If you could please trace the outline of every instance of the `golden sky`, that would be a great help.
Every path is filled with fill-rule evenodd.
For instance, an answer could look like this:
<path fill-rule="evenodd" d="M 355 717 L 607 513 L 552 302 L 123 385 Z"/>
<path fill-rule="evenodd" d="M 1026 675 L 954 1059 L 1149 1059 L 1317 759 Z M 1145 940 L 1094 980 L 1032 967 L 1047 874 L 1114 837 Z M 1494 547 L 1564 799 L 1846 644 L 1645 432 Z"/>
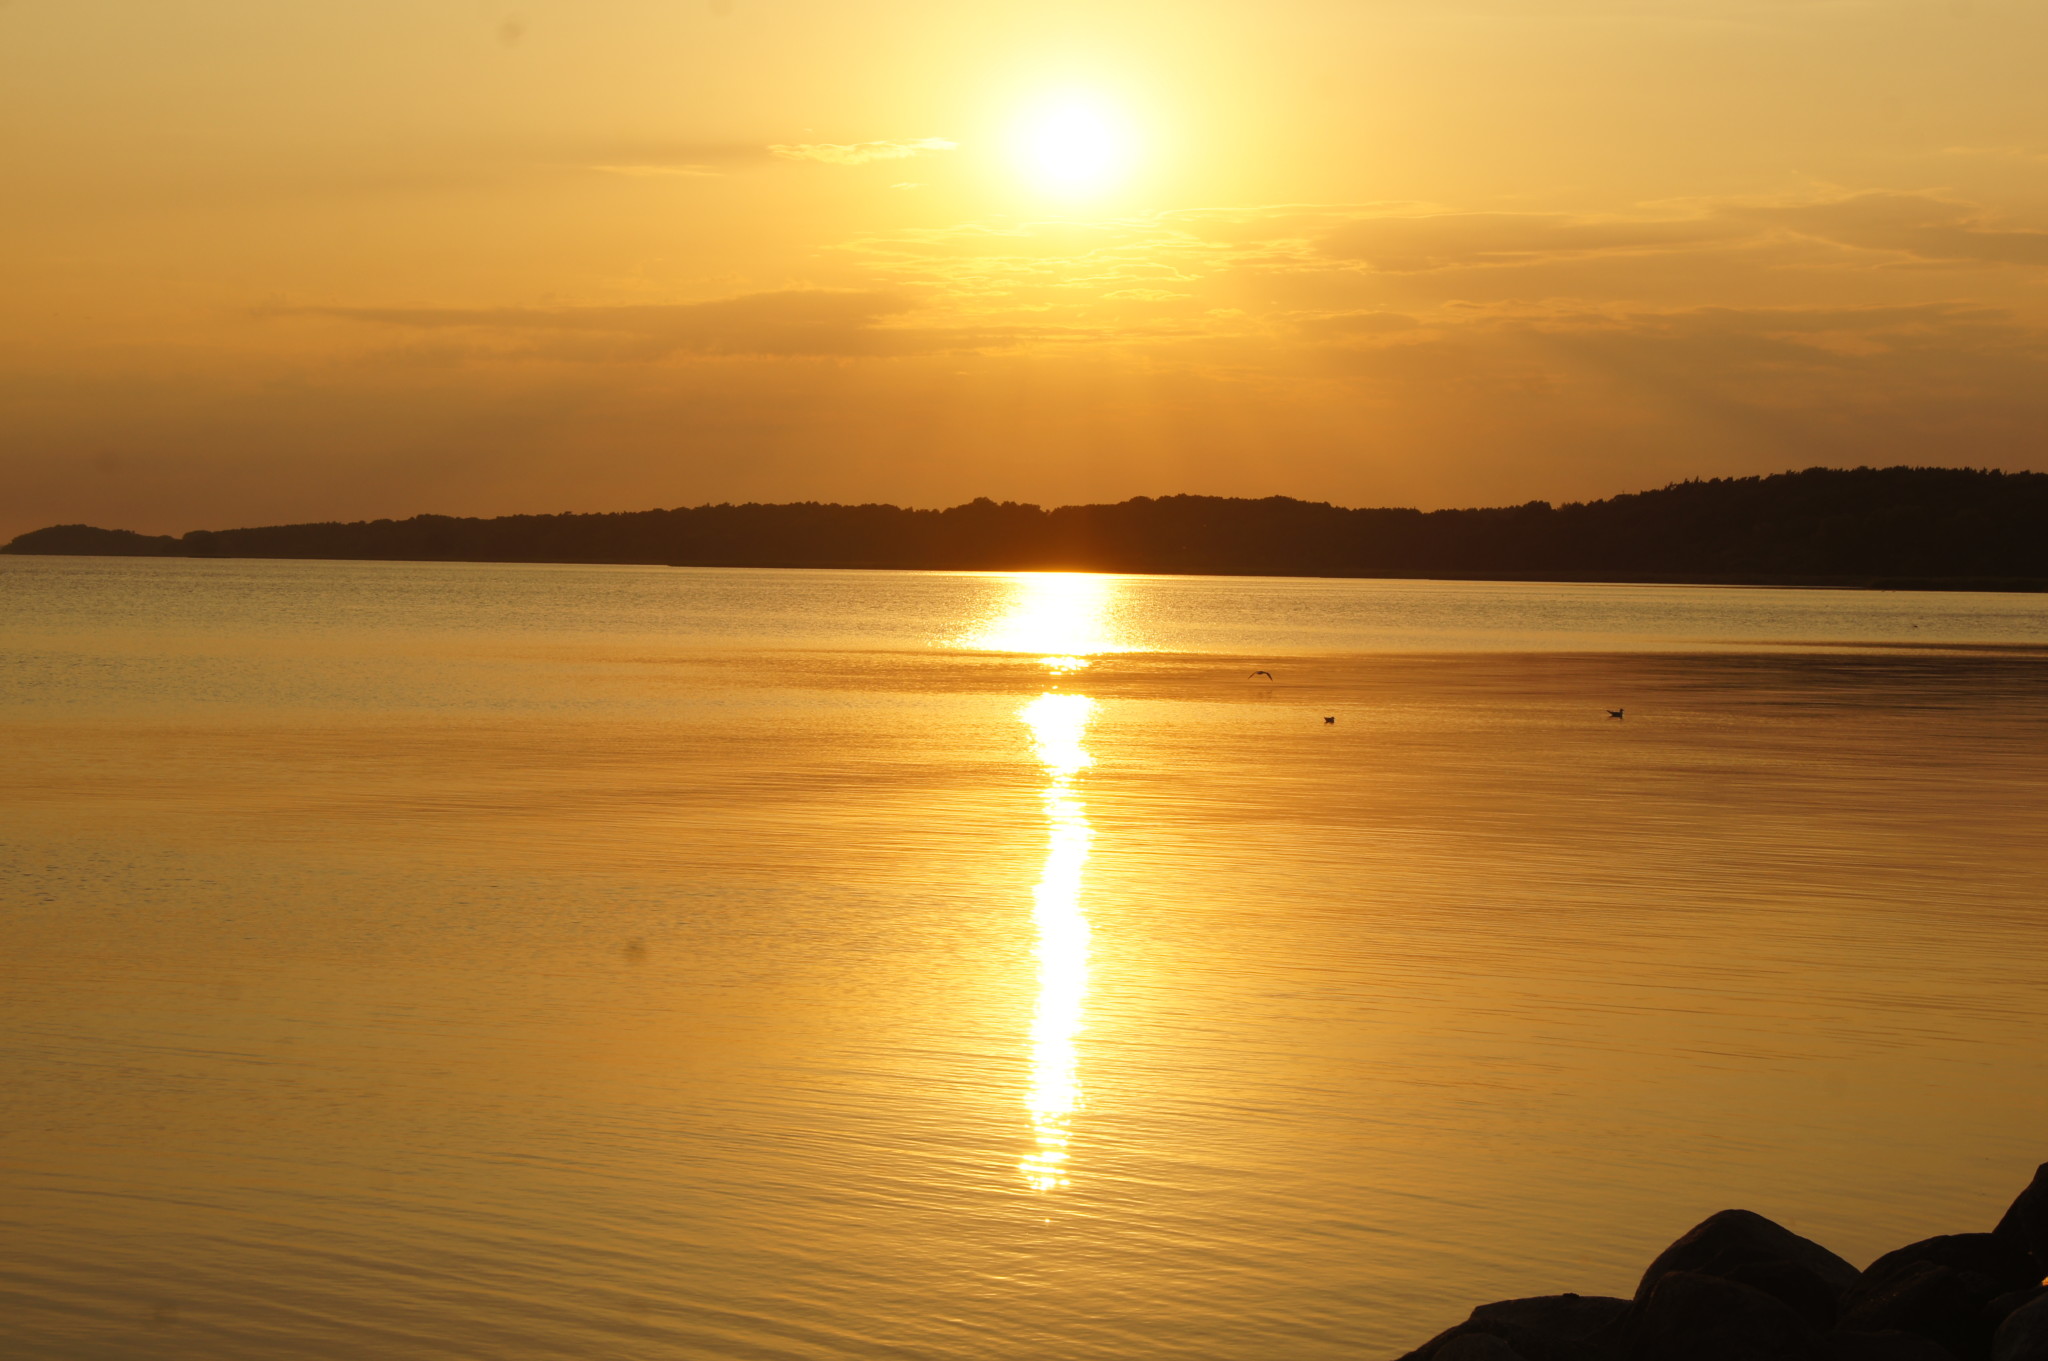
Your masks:
<path fill-rule="evenodd" d="M 1584 498 L 1701 476 L 1875 461 L 2047 468 L 2048 4 L 2023 0 L 595 0 L 0 0 L 1 261 L 0 536 L 63 520 L 159 531 L 310 519 L 638 508 L 731 499 L 954 503 L 979 495 L 1057 503 L 1184 491 L 1434 506 Z"/>

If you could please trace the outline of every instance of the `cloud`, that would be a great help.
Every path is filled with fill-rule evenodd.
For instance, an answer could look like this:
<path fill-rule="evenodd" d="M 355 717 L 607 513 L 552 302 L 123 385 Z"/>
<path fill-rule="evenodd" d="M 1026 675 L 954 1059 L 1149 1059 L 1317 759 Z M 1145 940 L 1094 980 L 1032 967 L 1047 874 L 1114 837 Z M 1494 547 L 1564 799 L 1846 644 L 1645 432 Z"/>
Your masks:
<path fill-rule="evenodd" d="M 1226 210 L 1187 209 L 1086 222 L 1006 222 L 909 229 L 850 242 L 841 248 L 857 269 L 988 325 L 1030 320 L 1099 328 L 1098 303 L 1146 301 L 1157 306 L 1139 340 L 1151 343 L 1170 320 L 1192 337 L 1213 338 L 1224 326 L 1213 309 L 1238 309 L 1240 333 L 1359 338 L 1415 329 L 1398 316 L 1432 327 L 1463 305 L 1532 317 L 1680 308 L 1706 303 L 1755 308 L 1803 304 L 1915 305 L 1959 300 L 1923 265 L 2048 266 L 2048 230 L 1996 217 L 1983 206 L 1923 192 L 1869 191 L 1792 201 L 1704 199 L 1628 215 L 1549 212 L 1459 212 L 1410 204 L 1292 205 Z"/>
<path fill-rule="evenodd" d="M 1882 307 L 1701 307 L 1539 315 L 1472 309 L 1397 347 L 1362 345 L 1336 335 L 1316 350 L 1327 370 L 1367 384 L 1400 386 L 1414 395 L 1432 388 L 1487 386 L 1528 392 L 1577 393 L 1592 403 L 1683 394 L 1734 409 L 1796 413 L 1802 422 L 1819 423 L 1855 412 L 1916 409 L 1959 421 L 1980 402 L 1992 403 L 1969 418 L 1972 423 L 2025 410 L 2039 415 L 2048 402 L 2048 334 L 2000 309 L 1956 304 Z"/>
<path fill-rule="evenodd" d="M 1901 337 L 1940 331 L 1955 335 L 2011 326 L 2012 316 L 2003 309 L 1962 304 L 1942 303 L 1905 306 L 1790 306 L 1745 308 L 1706 306 L 1660 312 L 1640 311 L 1626 313 L 1615 319 L 1621 326 L 1673 335 L 1713 335 L 1750 334 L 1786 337 L 1844 335 Z"/>
<path fill-rule="evenodd" d="M 1905 253 L 1924 260 L 2033 266 L 2048 265 L 2048 231 L 2033 228 L 1996 225 L 1979 206 L 1923 193 L 1867 192 L 1831 201 L 1752 212 L 1755 216 L 1785 225 L 1797 231 L 1848 246 Z"/>
<path fill-rule="evenodd" d="M 1992 160 L 2032 162 L 2048 161 L 2048 151 L 2024 146 L 1964 146 L 1944 147 L 1939 154 L 1946 156 Z"/>
<path fill-rule="evenodd" d="M 739 142 L 636 142 L 591 146 L 579 157 L 585 169 L 601 173 L 641 177 L 679 176 L 710 177 L 736 170 L 753 169 L 784 162 L 804 162 L 848 166 L 907 159 L 929 153 L 955 150 L 958 144 L 945 138 L 924 138 L 843 143 L 767 144 Z"/>
<path fill-rule="evenodd" d="M 519 356 L 597 360 L 655 359 L 677 354 L 776 357 L 877 357 L 989 348 L 1013 342 L 1011 332 L 888 325 L 889 320 L 913 310 L 917 304 L 898 292 L 797 289 L 743 295 L 697 303 L 548 308 L 316 307 L 273 309 L 271 315 L 317 316 L 420 330 L 464 330 L 500 339 L 520 338 Z"/>
<path fill-rule="evenodd" d="M 773 159 L 767 147 L 759 143 L 641 140 L 581 144 L 568 154 L 584 169 L 601 173 L 642 177 L 665 176 L 715 176 L 731 170 L 766 165 Z"/>
<path fill-rule="evenodd" d="M 1541 259 L 1594 253 L 1668 251 L 1724 242 L 1744 233 L 1740 225 L 1706 216 L 1669 219 L 1594 218 L 1552 213 L 1510 213 L 1488 212 L 1358 218 L 1327 231 L 1316 242 L 1317 251 L 1327 258 L 1359 261 L 1381 272 L 1413 272 L 1448 268 L 1525 263 Z"/>
<path fill-rule="evenodd" d="M 943 228 L 916 228 L 850 242 L 841 249 L 866 273 L 947 301 L 952 306 L 982 314 L 1027 313 L 1043 317 L 1047 309 L 1084 308 L 1102 300 L 1165 304 L 1194 298 L 1193 283 L 1224 259 L 1229 250 L 1202 242 L 1150 217 L 1090 222 L 969 223 Z"/>
<path fill-rule="evenodd" d="M 908 159 L 926 153 L 956 150 L 958 143 L 941 138 L 920 138 L 907 140 L 883 140 L 844 144 L 834 143 L 772 144 L 766 149 L 773 155 L 783 159 L 849 166 L 864 165 L 872 162 Z"/>
<path fill-rule="evenodd" d="M 1157 215 L 1161 223 L 1205 241 L 1242 245 L 1289 241 L 1306 242 L 1324 236 L 1336 228 L 1364 219 L 1427 217 L 1448 212 L 1442 205 L 1402 201 L 1392 201 L 1345 205 L 1285 204 L 1232 209 L 1204 208 L 1170 210 Z"/>
<path fill-rule="evenodd" d="M 2048 230 L 1997 222 L 1980 206 L 1921 192 L 1872 191 L 1796 204 L 1760 204 L 1729 200 L 1703 203 L 1691 215 L 1660 218 L 1597 217 L 1554 213 L 1440 213 L 1359 217 L 1328 228 L 1315 241 L 1316 252 L 1328 259 L 1356 261 L 1378 272 L 1407 273 L 1466 268 L 1516 266 L 1585 257 L 1683 253 L 1761 243 L 1786 232 L 1850 249 L 1894 251 L 1930 261 L 2048 266 Z"/>
<path fill-rule="evenodd" d="M 1333 337 L 1388 334 L 1415 330 L 1423 324 L 1411 315 L 1386 311 L 1354 311 L 1307 318 L 1298 323 L 1299 329 L 1306 335 L 1318 337 Z"/>
<path fill-rule="evenodd" d="M 484 359 L 646 362 L 676 356 L 895 358 L 1004 351 L 1038 359 L 1084 351 L 1149 367 L 1245 377 L 1299 373 L 1454 372 L 1480 348 L 1497 356 L 1472 371 L 1504 372 L 1541 351 L 1555 364 L 1656 365 L 1650 356 L 1692 351 L 1703 372 L 1748 373 L 1768 388 L 1790 369 L 1834 374 L 1853 356 L 1868 371 L 1884 356 L 1923 352 L 1998 367 L 1996 348 L 1973 349 L 1973 339 L 2014 324 L 1943 270 L 1900 266 L 1941 260 L 2012 266 L 2048 263 L 2048 232 L 1992 217 L 1983 207 L 1926 193 L 1873 191 L 1792 202 L 1705 200 L 1625 215 L 1456 211 L 1391 204 L 1183 210 L 1085 222 L 988 222 L 906 229 L 845 243 L 835 275 L 848 289 L 799 288 L 695 303 L 597 307 L 336 308 L 320 314 L 443 334 L 449 364 Z M 408 362 L 426 359 L 425 341 L 402 352 Z"/>
<path fill-rule="evenodd" d="M 638 163 L 634 164 L 594 164 L 585 168 L 595 172 L 633 177 L 715 177 L 723 172 L 706 164 L 680 164 Z"/>
<path fill-rule="evenodd" d="M 1926 348 L 1932 344 L 1958 351 L 2003 350 L 2048 357 L 2044 334 L 2001 308 L 1958 303 L 1884 306 L 1686 306 L 1655 308 L 1621 306 L 1453 303 L 1426 319 L 1393 312 L 1342 313 L 1299 319 L 1295 331 L 1312 342 L 1352 349 L 1351 340 L 1427 328 L 1432 338 L 1469 343 L 1505 339 L 1536 349 L 1555 341 L 1573 345 L 1735 346 L 1750 354 L 1833 368 L 1841 361 Z"/>

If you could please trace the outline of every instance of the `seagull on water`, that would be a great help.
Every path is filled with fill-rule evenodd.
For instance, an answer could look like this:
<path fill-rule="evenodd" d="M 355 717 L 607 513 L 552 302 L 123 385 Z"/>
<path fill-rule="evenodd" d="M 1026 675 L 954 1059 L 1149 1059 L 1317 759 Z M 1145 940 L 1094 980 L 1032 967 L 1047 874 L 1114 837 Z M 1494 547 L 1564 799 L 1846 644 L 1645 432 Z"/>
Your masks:
<path fill-rule="evenodd" d="M 1618 720 L 1624 719 L 1625 709 L 1606 710 L 1609 718 Z"/>
<path fill-rule="evenodd" d="M 1323 721 L 1327 725 L 1334 725 L 1337 720 L 1335 716 L 1326 716 Z"/>

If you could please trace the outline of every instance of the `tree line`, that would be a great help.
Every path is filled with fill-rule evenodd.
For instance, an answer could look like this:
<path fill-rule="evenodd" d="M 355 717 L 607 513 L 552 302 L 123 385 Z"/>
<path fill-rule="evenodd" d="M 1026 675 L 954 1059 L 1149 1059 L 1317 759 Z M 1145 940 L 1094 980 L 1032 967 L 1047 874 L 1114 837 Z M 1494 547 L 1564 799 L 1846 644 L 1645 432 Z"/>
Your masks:
<path fill-rule="evenodd" d="M 1251 499 L 1183 495 L 1051 508 L 982 498 L 943 510 L 879 504 L 722 504 L 616 513 L 411 518 L 192 531 L 175 538 L 65 524 L 23 534 L 1 551 L 22 554 L 668 564 L 690 566 L 1093 571 L 1206 574 L 1593 580 L 1779 582 L 2037 587 L 2048 577 L 2048 474 L 1926 467 L 1809 469 L 1767 476 L 1692 480 L 1603 500 L 1476 509 L 1355 509 L 1279 496 Z"/>

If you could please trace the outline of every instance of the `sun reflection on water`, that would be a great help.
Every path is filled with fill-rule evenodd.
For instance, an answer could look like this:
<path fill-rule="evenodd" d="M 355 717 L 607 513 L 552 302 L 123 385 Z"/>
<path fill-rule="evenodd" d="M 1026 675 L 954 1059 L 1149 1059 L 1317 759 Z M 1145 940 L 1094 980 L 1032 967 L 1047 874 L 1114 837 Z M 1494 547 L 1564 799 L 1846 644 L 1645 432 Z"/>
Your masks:
<path fill-rule="evenodd" d="M 1127 650 L 1114 635 L 1110 621 L 1116 579 L 1099 575 L 1064 573 L 1030 573 L 1009 577 L 1011 593 L 1000 614 L 961 640 L 962 645 L 974 650 L 1038 654 L 1055 674 L 1088 667 L 1090 656 Z"/>
<path fill-rule="evenodd" d="M 1036 1146 L 1019 1165 L 1027 1181 L 1038 1190 L 1053 1190 L 1065 1185 L 1072 1120 L 1081 1105 L 1076 1040 L 1082 1028 L 1087 985 L 1090 926 L 1081 904 L 1082 879 L 1092 837 L 1084 804 L 1075 791 L 1075 777 L 1093 763 L 1082 742 L 1096 703 L 1085 696 L 1049 693 L 1038 696 L 1018 712 L 1032 732 L 1034 748 L 1049 777 L 1042 795 L 1049 830 L 1047 854 L 1035 896 L 1039 989 L 1032 1029 L 1032 1078 L 1027 1100 Z"/>
<path fill-rule="evenodd" d="M 1051 680 L 1049 688 L 1018 710 L 1046 778 L 1041 794 L 1048 837 L 1046 856 L 1034 896 L 1038 995 L 1031 1030 L 1031 1079 L 1025 1102 L 1032 1128 L 1033 1148 L 1018 1165 L 1027 1184 L 1041 1192 L 1067 1186 L 1074 1121 L 1083 1104 L 1077 1040 L 1084 1028 L 1091 928 L 1082 902 L 1083 878 L 1092 832 L 1076 781 L 1094 763 L 1085 746 L 1086 730 L 1098 707 L 1090 697 L 1062 691 L 1063 678 L 1091 667 L 1090 656 L 1126 650 L 1110 625 L 1117 579 L 1084 574 L 1019 574 L 1007 580 L 1011 590 L 1000 614 L 959 641 L 962 646 L 988 651 L 1035 654 Z"/>

